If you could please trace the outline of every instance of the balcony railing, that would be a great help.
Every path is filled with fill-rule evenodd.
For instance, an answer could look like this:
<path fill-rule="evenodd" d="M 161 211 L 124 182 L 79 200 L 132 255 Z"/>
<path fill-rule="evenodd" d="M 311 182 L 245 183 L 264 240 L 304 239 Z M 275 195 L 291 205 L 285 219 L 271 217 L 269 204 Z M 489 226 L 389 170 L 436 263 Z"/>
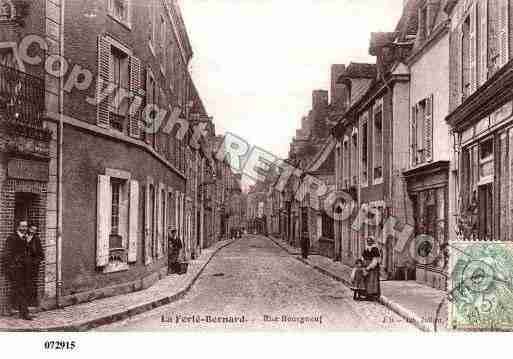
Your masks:
<path fill-rule="evenodd" d="M 25 124 L 31 127 L 42 128 L 42 118 L 44 110 L 45 97 L 44 86 L 44 81 L 39 78 L 6 66 L 0 65 L 0 120 L 14 121 Z"/>

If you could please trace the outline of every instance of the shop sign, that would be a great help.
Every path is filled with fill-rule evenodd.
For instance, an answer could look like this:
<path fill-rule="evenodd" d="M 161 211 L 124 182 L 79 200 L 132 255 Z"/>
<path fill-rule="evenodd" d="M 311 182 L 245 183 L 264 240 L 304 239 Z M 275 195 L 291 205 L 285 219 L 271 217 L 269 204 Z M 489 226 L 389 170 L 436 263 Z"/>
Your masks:
<path fill-rule="evenodd" d="M 37 161 L 17 158 L 11 158 L 8 163 L 8 177 L 15 179 L 29 180 L 38 181 L 48 181 L 49 177 L 49 167 L 48 162 Z"/>
<path fill-rule="evenodd" d="M 513 112 L 513 102 L 510 101 L 492 113 L 490 117 L 490 125 L 493 126 L 505 120 L 511 116 Z"/>

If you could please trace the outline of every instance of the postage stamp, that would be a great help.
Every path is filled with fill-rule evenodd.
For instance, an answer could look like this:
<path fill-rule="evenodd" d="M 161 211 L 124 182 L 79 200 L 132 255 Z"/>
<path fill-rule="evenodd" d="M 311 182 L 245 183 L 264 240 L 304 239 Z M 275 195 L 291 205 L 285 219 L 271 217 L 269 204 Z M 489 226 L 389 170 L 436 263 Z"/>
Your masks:
<path fill-rule="evenodd" d="M 470 243 L 454 244 L 453 249 L 453 256 L 452 260 L 454 264 L 451 276 L 451 288 L 449 294 L 449 299 L 451 304 L 450 317 L 450 324 L 453 329 L 480 330 L 511 330 L 513 326 L 513 245 L 509 243 L 486 242 L 478 243 Z"/>

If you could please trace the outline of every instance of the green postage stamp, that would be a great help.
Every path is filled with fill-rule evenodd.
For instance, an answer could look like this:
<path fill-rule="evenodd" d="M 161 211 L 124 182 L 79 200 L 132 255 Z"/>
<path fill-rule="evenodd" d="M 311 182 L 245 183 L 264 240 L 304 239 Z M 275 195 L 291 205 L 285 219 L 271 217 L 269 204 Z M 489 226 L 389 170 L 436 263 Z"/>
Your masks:
<path fill-rule="evenodd" d="M 454 244 L 452 248 L 452 258 L 453 268 L 451 276 L 451 288 L 449 295 L 451 306 L 449 322 L 452 328 L 458 330 L 511 330 L 513 326 L 513 244 L 509 243 L 486 242 L 461 243 Z"/>

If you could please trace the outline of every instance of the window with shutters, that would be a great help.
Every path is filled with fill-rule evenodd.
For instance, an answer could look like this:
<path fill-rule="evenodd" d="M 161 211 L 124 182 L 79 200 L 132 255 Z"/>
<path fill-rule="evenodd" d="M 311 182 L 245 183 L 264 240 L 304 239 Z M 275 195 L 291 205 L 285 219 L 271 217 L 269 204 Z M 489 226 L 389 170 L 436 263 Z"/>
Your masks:
<path fill-rule="evenodd" d="M 374 144 L 373 149 L 374 153 L 373 160 L 373 179 L 375 184 L 381 183 L 383 179 L 383 104 L 380 100 L 375 106 L 373 111 L 374 115 L 373 124 L 373 140 Z"/>
<path fill-rule="evenodd" d="M 107 169 L 106 171 L 107 175 L 100 175 L 98 180 L 97 225 L 97 265 L 103 268 L 103 273 L 109 273 L 128 269 L 128 263 L 136 263 L 137 251 L 138 227 L 139 193 L 139 189 L 138 182 L 130 179 L 130 174 L 115 170 Z"/>
<path fill-rule="evenodd" d="M 433 104 L 432 96 L 429 97 L 418 102 L 412 109 L 412 117 L 410 127 L 411 153 L 412 159 L 412 166 L 420 165 L 431 161 L 432 157 L 432 152 L 433 140 L 432 136 L 433 126 L 432 122 Z"/>
<path fill-rule="evenodd" d="M 131 0 L 108 0 L 108 14 L 116 20 L 129 27 L 130 27 L 131 4 Z"/>

